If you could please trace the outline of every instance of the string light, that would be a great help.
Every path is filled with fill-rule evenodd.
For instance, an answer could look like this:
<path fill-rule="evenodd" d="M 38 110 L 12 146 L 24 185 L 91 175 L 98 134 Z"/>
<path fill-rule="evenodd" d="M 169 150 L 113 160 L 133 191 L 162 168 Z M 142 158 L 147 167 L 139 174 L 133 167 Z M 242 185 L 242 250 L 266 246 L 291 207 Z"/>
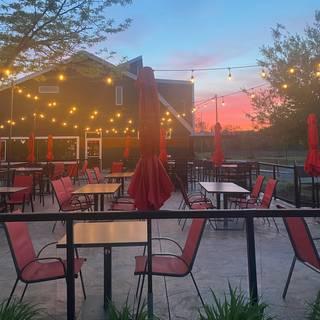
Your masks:
<path fill-rule="evenodd" d="M 67 123 L 65 122 L 62 123 L 63 126 L 67 126 Z"/>
<path fill-rule="evenodd" d="M 112 118 L 111 117 L 109 121 L 112 123 L 114 122 L 114 119 Z"/>
<path fill-rule="evenodd" d="M 0 129 L 4 129 L 4 125 L 0 125 Z"/>
<path fill-rule="evenodd" d="M 23 115 L 21 118 L 21 121 L 25 121 L 25 117 Z"/>
<path fill-rule="evenodd" d="M 59 82 L 60 81 L 64 81 L 65 79 L 65 78 L 64 74 L 59 74 L 58 77 Z"/>
<path fill-rule="evenodd" d="M 252 92 L 250 96 L 252 100 L 253 99 L 255 98 L 255 94 L 253 93 Z"/>
<path fill-rule="evenodd" d="M 225 104 L 224 97 L 222 97 L 222 100 L 221 105 L 224 106 Z"/>
<path fill-rule="evenodd" d="M 191 70 L 191 73 L 190 82 L 193 84 L 195 80 L 194 77 L 194 73 L 193 75 L 194 70 Z"/>
<path fill-rule="evenodd" d="M 295 72 L 295 70 L 292 66 L 289 70 L 290 75 L 291 74 L 294 74 Z"/>
<path fill-rule="evenodd" d="M 286 83 L 282 85 L 283 90 L 284 89 L 287 89 L 288 87 L 288 85 Z"/>
<path fill-rule="evenodd" d="M 106 79 L 106 83 L 109 85 L 113 84 L 111 83 L 113 82 L 111 77 L 107 77 Z"/>
<path fill-rule="evenodd" d="M 31 94 L 29 93 L 25 96 L 27 96 L 27 98 L 31 98 Z"/>
<path fill-rule="evenodd" d="M 99 114 L 98 113 L 98 111 L 96 110 L 92 113 L 95 115 Z"/>
<path fill-rule="evenodd" d="M 130 118 L 128 121 L 129 124 L 132 124 L 132 120 Z"/>
<path fill-rule="evenodd" d="M 115 115 L 119 118 L 122 116 L 120 115 L 122 114 L 118 113 Z"/>
<path fill-rule="evenodd" d="M 22 89 L 18 89 L 18 93 L 21 94 L 23 92 Z"/>
<path fill-rule="evenodd" d="M 232 78 L 231 72 L 231 68 L 228 68 L 229 71 L 228 76 L 228 80 L 231 80 Z"/>
<path fill-rule="evenodd" d="M 94 115 L 90 115 L 90 118 L 93 119 L 96 117 Z"/>
<path fill-rule="evenodd" d="M 76 129 L 78 128 L 78 125 L 74 125 L 73 128 Z"/>
<path fill-rule="evenodd" d="M 44 114 L 41 113 L 39 116 L 42 120 L 43 119 L 45 118 Z"/>
<path fill-rule="evenodd" d="M 37 100 L 35 101 L 39 100 L 39 97 L 38 96 L 34 96 L 34 100 Z"/>
<path fill-rule="evenodd" d="M 57 119 L 53 118 L 52 117 L 51 122 L 55 123 L 57 121 L 55 120 Z"/>
<path fill-rule="evenodd" d="M 261 73 L 261 77 L 264 78 L 266 78 L 266 73 L 264 69 L 262 69 Z"/>

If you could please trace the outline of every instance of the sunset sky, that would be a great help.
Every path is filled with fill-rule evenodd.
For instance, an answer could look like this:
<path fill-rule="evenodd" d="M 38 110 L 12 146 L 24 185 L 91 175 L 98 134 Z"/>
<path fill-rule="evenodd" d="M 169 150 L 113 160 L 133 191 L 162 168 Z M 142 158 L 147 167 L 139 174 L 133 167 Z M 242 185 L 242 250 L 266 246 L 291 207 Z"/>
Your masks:
<path fill-rule="evenodd" d="M 248 65 L 254 65 L 261 56 L 259 48 L 272 43 L 271 28 L 280 23 L 285 26 L 291 32 L 302 33 L 305 26 L 313 21 L 315 10 L 320 10 L 319 0 L 281 0 L 255 1 L 244 0 L 240 1 L 204 0 L 195 1 L 191 0 L 133 0 L 133 4 L 126 7 L 115 7 L 110 9 L 110 16 L 117 20 L 127 17 L 134 19 L 130 29 L 122 33 L 111 36 L 106 44 L 110 50 L 114 50 L 118 53 L 112 62 L 116 63 L 123 55 L 130 59 L 142 54 L 144 61 L 144 65 L 150 66 L 154 69 L 189 69 L 219 67 L 228 67 Z M 194 72 L 195 82 L 195 103 L 215 95 L 222 96 L 238 91 L 244 88 L 250 88 L 264 83 L 260 76 L 261 68 L 251 68 L 249 69 L 231 70 L 232 80 L 227 79 L 228 71 L 214 71 Z M 251 127 L 250 121 L 245 117 L 245 113 L 250 112 L 250 100 L 243 94 L 238 94 L 223 98 L 226 104 L 222 106 L 219 98 L 219 120 L 223 127 L 229 127 L 246 129 Z M 209 129 L 215 121 L 214 103 L 208 103 L 199 107 L 196 116 L 206 121 Z M 156 72 L 156 77 L 186 80 L 190 79 L 191 72 Z"/>

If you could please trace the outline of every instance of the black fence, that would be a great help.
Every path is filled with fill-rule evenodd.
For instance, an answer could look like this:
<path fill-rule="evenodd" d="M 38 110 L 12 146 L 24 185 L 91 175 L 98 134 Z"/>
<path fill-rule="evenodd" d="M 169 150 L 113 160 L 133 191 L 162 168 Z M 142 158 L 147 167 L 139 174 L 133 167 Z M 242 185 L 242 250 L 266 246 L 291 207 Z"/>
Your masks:
<path fill-rule="evenodd" d="M 109 220 L 126 220 L 147 219 L 148 223 L 148 261 L 150 268 L 148 268 L 148 308 L 149 318 L 152 319 L 153 307 L 151 263 L 152 248 L 151 245 L 151 223 L 152 219 L 168 219 L 191 218 L 209 218 L 213 219 L 232 218 L 245 218 L 246 225 L 246 229 L 248 281 L 249 292 L 254 302 L 258 300 L 255 239 L 254 222 L 254 218 L 291 217 L 320 217 L 320 209 L 290 209 L 272 210 L 269 209 L 265 210 L 223 210 L 181 211 L 161 211 L 111 212 L 97 212 L 88 214 L 86 213 L 70 213 L 66 214 L 60 213 L 35 213 L 37 214 L 27 213 L 22 214 L 4 213 L 0 214 L 0 222 L 27 221 L 66 221 L 66 233 L 67 273 L 66 277 L 67 287 L 67 320 L 75 320 L 75 290 L 74 267 L 74 259 L 73 222 L 81 220 L 102 221 Z"/>

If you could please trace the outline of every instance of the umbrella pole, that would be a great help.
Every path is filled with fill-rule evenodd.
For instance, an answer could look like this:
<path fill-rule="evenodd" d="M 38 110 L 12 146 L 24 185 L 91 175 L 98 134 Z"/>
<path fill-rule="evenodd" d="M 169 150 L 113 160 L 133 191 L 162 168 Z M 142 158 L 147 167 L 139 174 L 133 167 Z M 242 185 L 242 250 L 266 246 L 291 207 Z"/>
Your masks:
<path fill-rule="evenodd" d="M 151 219 L 147 219 L 147 235 L 148 249 L 147 254 L 148 254 L 147 258 L 148 262 L 148 294 L 147 298 L 148 314 L 148 319 L 151 320 L 153 319 L 153 297 L 152 276 L 152 221 Z"/>

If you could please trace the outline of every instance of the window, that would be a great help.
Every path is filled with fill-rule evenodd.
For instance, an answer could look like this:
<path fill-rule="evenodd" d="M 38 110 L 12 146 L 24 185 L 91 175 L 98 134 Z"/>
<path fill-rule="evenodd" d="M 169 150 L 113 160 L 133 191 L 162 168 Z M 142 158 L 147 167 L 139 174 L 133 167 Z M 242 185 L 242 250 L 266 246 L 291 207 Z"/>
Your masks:
<path fill-rule="evenodd" d="M 115 89 L 115 104 L 118 106 L 123 105 L 123 87 L 121 86 L 116 86 Z"/>

